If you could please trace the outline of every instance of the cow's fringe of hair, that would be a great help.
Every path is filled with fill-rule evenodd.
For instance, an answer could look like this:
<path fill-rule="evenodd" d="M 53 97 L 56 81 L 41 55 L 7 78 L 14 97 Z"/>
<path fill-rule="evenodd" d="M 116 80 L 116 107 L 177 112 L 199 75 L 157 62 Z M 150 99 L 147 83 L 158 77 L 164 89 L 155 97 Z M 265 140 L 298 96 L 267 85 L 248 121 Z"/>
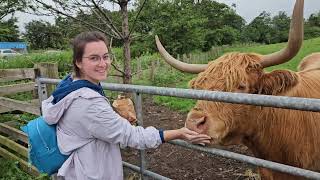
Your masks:
<path fill-rule="evenodd" d="M 246 79 L 247 77 L 248 71 L 259 68 L 262 69 L 262 67 L 260 63 L 261 59 L 261 55 L 251 53 L 247 53 L 231 52 L 233 53 L 228 53 L 222 56 L 216 60 L 209 63 L 207 69 L 199 74 L 198 77 L 190 81 L 189 86 L 194 89 L 218 90 L 231 92 L 233 90 L 238 87 L 240 83 L 246 83 Z"/>

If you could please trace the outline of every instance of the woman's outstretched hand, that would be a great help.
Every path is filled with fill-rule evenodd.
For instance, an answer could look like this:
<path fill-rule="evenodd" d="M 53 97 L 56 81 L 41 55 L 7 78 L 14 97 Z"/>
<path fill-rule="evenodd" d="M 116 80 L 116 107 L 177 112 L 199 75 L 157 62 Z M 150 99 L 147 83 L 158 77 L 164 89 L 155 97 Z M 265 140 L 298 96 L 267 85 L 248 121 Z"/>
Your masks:
<path fill-rule="evenodd" d="M 190 130 L 185 127 L 182 127 L 184 128 L 173 130 L 168 130 L 164 131 L 164 140 L 167 141 L 173 140 L 176 139 L 181 139 L 194 144 L 209 144 L 210 142 L 211 137 L 207 135 L 203 134 L 200 134 L 194 131 Z"/>
<path fill-rule="evenodd" d="M 211 137 L 207 135 L 203 134 L 200 134 L 194 131 L 190 130 L 185 127 L 184 127 L 180 129 L 179 130 L 181 134 L 181 138 L 179 139 L 182 139 L 191 143 L 196 144 L 209 144 L 210 142 Z"/>

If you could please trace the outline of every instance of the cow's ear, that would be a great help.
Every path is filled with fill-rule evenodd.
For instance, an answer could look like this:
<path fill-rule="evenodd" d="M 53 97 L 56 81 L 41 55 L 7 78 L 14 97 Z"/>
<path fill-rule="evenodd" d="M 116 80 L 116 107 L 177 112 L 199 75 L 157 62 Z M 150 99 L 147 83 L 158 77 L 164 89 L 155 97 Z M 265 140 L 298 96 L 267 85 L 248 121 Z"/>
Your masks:
<path fill-rule="evenodd" d="M 293 87 L 298 84 L 299 78 L 299 76 L 294 72 L 286 70 L 276 70 L 269 73 L 264 73 L 258 83 L 258 94 L 272 95 L 276 95 L 287 92 L 289 90 Z"/>

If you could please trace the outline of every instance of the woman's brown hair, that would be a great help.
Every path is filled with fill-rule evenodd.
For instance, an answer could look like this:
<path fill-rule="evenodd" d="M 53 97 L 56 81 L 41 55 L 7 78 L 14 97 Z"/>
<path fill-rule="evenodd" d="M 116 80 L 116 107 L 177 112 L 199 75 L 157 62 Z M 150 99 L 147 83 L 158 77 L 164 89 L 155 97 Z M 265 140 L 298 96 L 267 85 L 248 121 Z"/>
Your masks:
<path fill-rule="evenodd" d="M 71 43 L 72 45 L 73 55 L 73 59 L 72 61 L 74 70 L 76 77 L 80 77 L 81 75 L 80 70 L 75 63 L 83 61 L 82 60 L 82 59 L 85 47 L 87 43 L 94 42 L 103 41 L 109 49 L 109 44 L 107 39 L 103 33 L 96 31 L 90 31 L 88 32 L 83 32 L 79 34 L 73 39 Z"/>

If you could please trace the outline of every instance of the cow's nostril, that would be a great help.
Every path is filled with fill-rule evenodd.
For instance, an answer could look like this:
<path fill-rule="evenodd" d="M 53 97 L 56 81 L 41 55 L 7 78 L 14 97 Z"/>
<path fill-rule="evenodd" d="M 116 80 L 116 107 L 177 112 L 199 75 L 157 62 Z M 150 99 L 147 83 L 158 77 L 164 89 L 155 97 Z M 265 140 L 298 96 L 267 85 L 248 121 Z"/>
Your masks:
<path fill-rule="evenodd" d="M 205 124 L 206 120 L 205 119 L 203 120 L 198 124 L 201 125 Z"/>
<path fill-rule="evenodd" d="M 203 118 L 198 119 L 196 123 L 196 125 L 198 129 L 203 129 L 201 128 L 205 125 L 206 121 L 206 117 L 201 117 Z"/>

